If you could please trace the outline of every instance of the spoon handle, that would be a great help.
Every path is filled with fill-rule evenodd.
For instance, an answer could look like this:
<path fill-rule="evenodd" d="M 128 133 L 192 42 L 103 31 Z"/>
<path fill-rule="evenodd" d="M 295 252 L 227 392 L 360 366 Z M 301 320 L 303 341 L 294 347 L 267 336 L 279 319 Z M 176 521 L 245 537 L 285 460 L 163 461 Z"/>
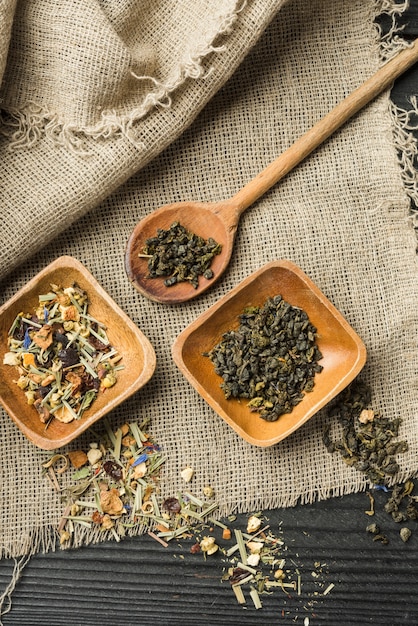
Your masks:
<path fill-rule="evenodd" d="M 418 59 L 418 39 L 416 39 L 412 46 L 403 50 L 384 65 L 372 76 L 342 101 L 261 172 L 238 192 L 228 203 L 240 214 L 251 205 L 302 161 L 348 120 L 383 91 L 391 85 L 394 80 L 414 64 Z"/>

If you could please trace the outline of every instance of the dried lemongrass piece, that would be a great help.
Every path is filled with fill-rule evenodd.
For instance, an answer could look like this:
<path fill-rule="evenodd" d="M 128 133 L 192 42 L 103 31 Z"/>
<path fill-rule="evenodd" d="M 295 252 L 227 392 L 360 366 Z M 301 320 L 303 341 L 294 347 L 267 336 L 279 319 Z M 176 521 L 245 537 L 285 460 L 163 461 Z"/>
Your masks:
<path fill-rule="evenodd" d="M 245 604 L 246 602 L 241 586 L 239 584 L 238 584 L 231 585 L 237 600 L 240 605 Z"/>
<path fill-rule="evenodd" d="M 248 563 L 247 562 L 247 553 L 242 533 L 243 532 L 239 529 L 234 529 L 235 536 L 237 541 L 238 549 L 240 554 L 241 562 L 244 564 Z"/>
<path fill-rule="evenodd" d="M 66 455 L 62 454 L 54 454 L 47 462 L 43 464 L 43 467 L 47 469 L 55 465 L 58 461 L 62 460 L 64 461 L 64 465 L 58 470 L 56 470 L 60 475 L 68 469 L 68 459 Z"/>
<path fill-rule="evenodd" d="M 324 590 L 323 595 L 328 595 L 329 592 L 330 594 L 330 591 L 336 586 L 334 585 L 336 584 L 333 583 L 329 584 L 327 588 Z"/>
<path fill-rule="evenodd" d="M 254 605 L 256 609 L 260 609 L 262 608 L 262 604 L 257 590 L 253 586 L 250 591 L 250 595 L 253 601 Z"/>
<path fill-rule="evenodd" d="M 238 568 L 245 570 L 249 572 L 254 575 L 257 574 L 257 570 L 250 566 L 246 563 L 238 562 L 237 565 Z"/>

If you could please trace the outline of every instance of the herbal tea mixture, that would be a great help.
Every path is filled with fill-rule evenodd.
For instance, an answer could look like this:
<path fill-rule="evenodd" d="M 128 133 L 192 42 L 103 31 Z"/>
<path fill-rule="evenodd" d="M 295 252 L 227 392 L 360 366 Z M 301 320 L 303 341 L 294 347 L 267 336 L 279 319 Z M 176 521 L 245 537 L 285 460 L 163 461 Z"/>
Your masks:
<path fill-rule="evenodd" d="M 42 422 L 48 425 L 53 418 L 65 423 L 80 419 L 87 408 L 91 406 L 100 391 L 113 386 L 117 380 L 117 371 L 124 367 L 118 364 L 121 357 L 110 344 L 106 331 L 106 327 L 88 313 L 88 294 L 76 284 L 66 288 L 56 285 L 50 285 L 52 291 L 38 296 L 38 305 L 33 313 L 18 313 L 8 333 L 8 351 L 4 357 L 4 364 L 15 367 L 18 374 L 16 383 L 25 395 L 28 403 L 36 409 Z"/>
<path fill-rule="evenodd" d="M 111 427 L 110 422 L 104 418 L 105 432 L 100 435 L 90 428 L 92 439 L 87 450 L 74 450 L 67 453 L 52 453 L 42 467 L 53 488 L 62 494 L 63 514 L 57 530 L 62 549 L 71 547 L 77 527 L 111 535 L 119 542 L 131 527 L 141 527 L 147 531 L 149 536 L 167 549 L 170 541 L 187 541 L 189 554 L 218 560 L 221 571 L 220 580 L 229 583 L 237 601 L 244 605 L 247 601 L 246 594 L 256 609 L 262 608 L 262 596 L 278 591 L 284 599 L 302 599 L 302 575 L 297 563 L 286 555 L 288 549 L 279 532 L 274 532 L 261 512 L 249 514 L 244 521 L 234 514 L 223 521 L 214 518 L 218 505 L 215 499 L 215 489 L 209 485 L 204 486 L 201 498 L 194 495 L 189 487 L 194 475 L 194 469 L 186 466 L 179 474 L 186 486 L 185 490 L 164 498 L 160 492 L 160 477 L 166 458 L 148 430 L 150 421 L 125 423 L 115 431 Z M 304 592 L 303 599 L 327 595 L 335 585 L 326 583 L 323 575 L 324 565 L 318 561 L 312 565 L 309 586 L 310 592 Z M 62 487 L 64 474 L 73 471 L 69 486 Z"/>
<path fill-rule="evenodd" d="M 226 332 L 219 343 L 205 355 L 211 359 L 215 367 L 215 372 L 223 378 L 221 385 L 226 398 L 245 398 L 249 400 L 247 406 L 268 421 L 276 421 L 283 413 L 290 413 L 297 404 L 302 401 L 305 393 L 313 390 L 315 374 L 322 371 L 322 366 L 317 362 L 323 357 L 316 344 L 316 329 L 311 323 L 306 312 L 286 302 L 280 295 L 268 299 L 262 307 L 247 307 L 239 317 L 240 321 L 238 329 Z"/>
<path fill-rule="evenodd" d="M 181 282 L 190 282 L 194 288 L 198 287 L 199 277 L 202 276 L 207 279 L 213 278 L 214 274 L 210 267 L 214 257 L 221 252 L 221 245 L 211 238 L 207 240 L 189 231 L 178 222 L 174 222 L 168 230 L 158 229 L 156 237 L 147 240 L 141 257 L 148 258 L 149 277 L 154 278 L 167 276 L 164 282 L 165 286 L 169 287 Z"/>

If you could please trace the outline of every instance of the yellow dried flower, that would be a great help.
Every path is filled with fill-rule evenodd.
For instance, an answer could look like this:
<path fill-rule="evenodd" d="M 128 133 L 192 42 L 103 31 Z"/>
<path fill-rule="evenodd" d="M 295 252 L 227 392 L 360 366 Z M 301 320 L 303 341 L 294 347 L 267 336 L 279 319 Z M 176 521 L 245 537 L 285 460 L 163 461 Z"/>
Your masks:
<path fill-rule="evenodd" d="M 71 537 L 70 533 L 68 531 L 64 530 L 60 532 L 60 545 L 61 545 L 68 541 Z"/>

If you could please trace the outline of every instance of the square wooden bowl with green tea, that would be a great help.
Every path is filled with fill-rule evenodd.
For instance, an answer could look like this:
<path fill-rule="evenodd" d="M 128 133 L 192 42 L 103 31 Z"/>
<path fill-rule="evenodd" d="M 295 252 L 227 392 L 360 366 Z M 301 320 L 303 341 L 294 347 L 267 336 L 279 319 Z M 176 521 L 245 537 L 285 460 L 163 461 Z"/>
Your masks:
<path fill-rule="evenodd" d="M 154 350 L 149 341 L 78 260 L 68 256 L 62 256 L 46 267 L 0 308 L 0 402 L 11 418 L 28 439 L 40 448 L 49 450 L 58 448 L 70 442 L 146 384 L 153 374 L 156 360 Z"/>
<path fill-rule="evenodd" d="M 366 349 L 361 339 L 343 316 L 299 267 L 287 260 L 270 262 L 243 281 L 200 316 L 179 335 L 172 347 L 172 352 L 176 365 L 191 384 L 227 424 L 249 443 L 264 447 L 276 444 L 299 428 L 350 383 L 362 369 L 366 360 Z"/>

